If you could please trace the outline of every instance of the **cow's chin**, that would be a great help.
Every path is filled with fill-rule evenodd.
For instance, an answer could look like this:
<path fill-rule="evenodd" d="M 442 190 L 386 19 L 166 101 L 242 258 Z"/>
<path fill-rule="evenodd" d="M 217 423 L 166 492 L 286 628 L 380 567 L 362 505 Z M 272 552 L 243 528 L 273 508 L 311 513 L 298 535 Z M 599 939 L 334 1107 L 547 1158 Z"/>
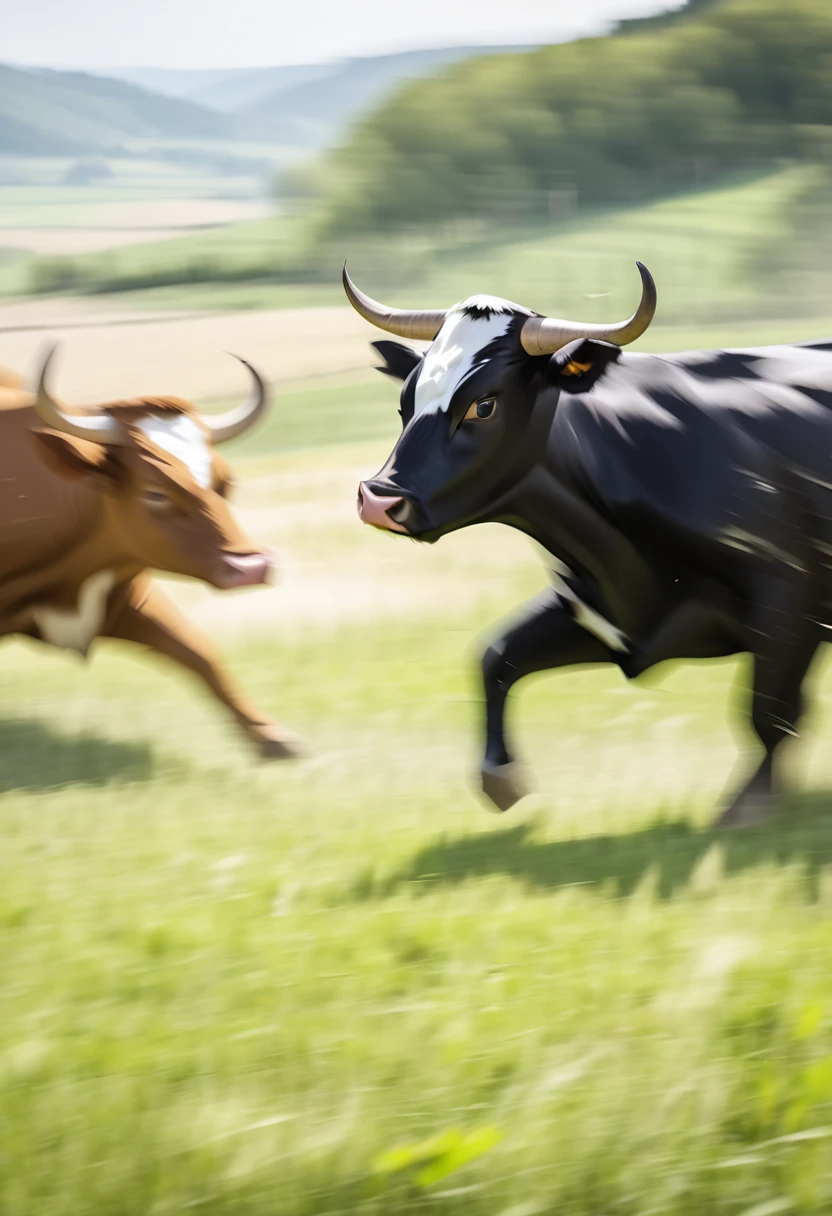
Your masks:
<path fill-rule="evenodd" d="M 273 580 L 274 568 L 272 561 L 267 555 L 259 553 L 241 555 L 233 554 L 223 554 L 210 579 L 211 584 L 221 590 L 230 590 L 238 588 L 268 584 Z"/>

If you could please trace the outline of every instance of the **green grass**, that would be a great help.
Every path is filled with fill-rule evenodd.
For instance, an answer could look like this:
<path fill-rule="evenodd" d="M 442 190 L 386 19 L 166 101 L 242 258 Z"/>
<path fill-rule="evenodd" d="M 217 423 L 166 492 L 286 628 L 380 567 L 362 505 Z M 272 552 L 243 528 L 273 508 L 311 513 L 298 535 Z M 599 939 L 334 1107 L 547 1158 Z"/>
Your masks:
<path fill-rule="evenodd" d="M 832 1203 L 832 834 L 831 685 L 819 678 L 805 737 L 790 757 L 796 787 L 776 823 L 744 834 L 720 835 L 709 829 L 715 803 L 746 762 L 747 733 L 734 711 L 745 681 L 744 663 L 694 664 L 637 687 L 605 669 L 533 679 L 512 701 L 511 730 L 541 792 L 504 818 L 489 817 L 473 791 L 480 734 L 475 655 L 499 618 L 544 581 L 534 559 L 471 570 L 487 589 L 473 605 L 454 601 L 450 568 L 478 550 L 464 537 L 427 550 L 370 532 L 340 516 L 340 469 L 373 466 L 395 429 L 392 385 L 353 379 L 287 387 L 266 429 L 232 451 L 244 507 L 276 507 L 289 583 L 299 563 L 326 571 L 346 546 L 351 574 L 331 576 L 332 620 L 257 627 L 223 646 L 252 697 L 308 739 L 312 758 L 298 765 L 257 765 L 220 711 L 183 677 L 104 642 L 88 666 L 33 645 L 6 645 L 0 709 L 0 1211 L 20 1216 L 131 1216 L 197 1210 L 227 1216 L 620 1214 L 676 1216 L 827 1213 Z M 403 612 L 339 622 L 337 600 L 355 580 L 397 578 L 401 560 L 422 571 L 431 596 Z"/>
<path fill-rule="evenodd" d="M 0 1210 L 16 1213 L 149 1213 L 201 1208 L 212 1213 L 436 1212 L 735 1213 L 780 1201 L 771 1211 L 828 1212 L 832 1035 L 828 957 L 832 936 L 832 843 L 825 748 L 814 748 L 814 789 L 794 797 L 779 824 L 740 837 L 716 837 L 706 828 L 713 798 L 730 771 L 733 750 L 725 725 L 731 666 L 689 668 L 653 691 L 628 688 L 604 671 L 539 681 L 520 698 L 515 729 L 546 793 L 503 821 L 488 818 L 468 790 L 478 719 L 467 652 L 497 603 L 470 620 L 427 628 L 419 620 L 258 642 L 232 651 L 234 666 L 258 699 L 307 734 L 316 756 L 297 767 L 256 768 L 212 706 L 153 664 L 102 652 L 91 669 L 19 647 L 7 648 L 2 698 L 0 926 L 5 978 L 0 995 Z M 817 734 L 830 722 L 827 696 Z"/>
<path fill-rule="evenodd" d="M 386 376 L 371 372 L 323 377 L 319 381 L 290 383 L 275 389 L 275 403 L 266 421 L 227 449 L 231 460 L 236 464 L 239 457 L 264 457 L 268 469 L 271 453 L 360 443 L 365 440 L 387 437 L 392 443 L 401 427 L 398 415 L 398 386 Z"/>

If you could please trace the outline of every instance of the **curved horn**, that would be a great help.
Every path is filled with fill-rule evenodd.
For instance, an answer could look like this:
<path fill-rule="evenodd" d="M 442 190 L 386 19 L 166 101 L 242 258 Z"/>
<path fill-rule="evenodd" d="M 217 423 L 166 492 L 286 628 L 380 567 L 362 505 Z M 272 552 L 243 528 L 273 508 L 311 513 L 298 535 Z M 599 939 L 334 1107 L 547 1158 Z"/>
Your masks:
<path fill-rule="evenodd" d="M 365 319 L 376 326 L 395 335 L 413 340 L 433 341 L 441 328 L 446 316 L 446 311 L 409 311 L 392 309 L 376 301 L 356 287 L 349 275 L 345 261 L 342 274 L 342 279 L 345 292 L 354 309 Z"/>
<path fill-rule="evenodd" d="M 65 414 L 46 389 L 46 378 L 49 366 L 57 348 L 57 342 L 46 353 L 42 363 L 35 392 L 35 408 L 41 420 L 53 429 L 80 439 L 107 445 L 117 445 L 125 442 L 125 435 L 123 429 L 116 419 L 105 413 Z"/>
<path fill-rule="evenodd" d="M 251 395 L 244 403 L 221 415 L 213 417 L 202 415 L 202 420 L 210 430 L 213 443 L 217 445 L 232 439 L 248 430 L 268 408 L 270 402 L 268 386 L 253 366 L 240 356 L 232 355 L 248 369 L 253 381 L 253 389 Z"/>
<path fill-rule="evenodd" d="M 646 331 L 655 313 L 657 298 L 655 283 L 649 271 L 641 262 L 637 263 L 642 282 L 642 298 L 636 310 L 629 319 L 616 325 L 585 324 L 545 317 L 531 317 L 524 323 L 521 333 L 521 342 L 528 355 L 551 355 L 573 340 L 580 338 L 592 338 L 621 346 L 633 342 Z"/>

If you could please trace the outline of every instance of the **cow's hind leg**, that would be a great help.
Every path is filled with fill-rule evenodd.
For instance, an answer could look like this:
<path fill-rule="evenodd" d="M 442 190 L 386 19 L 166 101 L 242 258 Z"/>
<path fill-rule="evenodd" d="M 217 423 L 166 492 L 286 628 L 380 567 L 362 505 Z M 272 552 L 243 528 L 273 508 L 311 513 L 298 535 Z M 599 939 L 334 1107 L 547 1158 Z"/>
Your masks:
<path fill-rule="evenodd" d="M 600 640 L 577 623 L 557 592 L 551 589 L 528 603 L 524 616 L 486 650 L 482 662 L 486 717 L 486 748 L 481 770 L 482 790 L 500 811 L 505 811 L 529 792 L 521 770 L 510 754 L 505 737 L 505 709 L 508 692 L 517 681 L 532 673 L 570 665 L 610 662 L 612 654 Z"/>
<path fill-rule="evenodd" d="M 127 602 L 112 621 L 107 622 L 105 636 L 125 640 L 147 648 L 172 660 L 196 675 L 230 712 L 263 758 L 272 759 L 295 758 L 304 754 L 304 748 L 295 736 L 257 710 L 237 686 L 221 661 L 209 639 L 183 615 L 162 591 L 152 584 L 142 583 L 134 586 Z"/>
<path fill-rule="evenodd" d="M 769 594 L 755 612 L 750 647 L 753 656 L 752 725 L 764 748 L 764 756 L 759 766 L 719 819 L 719 825 L 725 827 L 749 826 L 766 818 L 773 808 L 777 792 L 776 775 L 776 754 L 786 738 L 796 735 L 803 708 L 803 683 L 820 641 L 818 628 L 804 609 L 796 611 L 795 590 L 785 580 L 767 579 Z"/>

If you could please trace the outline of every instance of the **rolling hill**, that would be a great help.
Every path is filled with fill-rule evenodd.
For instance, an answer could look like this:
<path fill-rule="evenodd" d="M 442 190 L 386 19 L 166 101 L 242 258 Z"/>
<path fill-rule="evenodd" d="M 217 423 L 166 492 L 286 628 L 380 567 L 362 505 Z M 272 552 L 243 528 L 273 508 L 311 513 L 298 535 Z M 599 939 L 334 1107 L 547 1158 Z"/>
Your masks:
<path fill-rule="evenodd" d="M 165 97 L 129 83 L 82 73 L 38 69 L 30 70 L 0 65 L 0 151 L 47 156 L 76 154 L 117 149 L 125 138 L 145 137 L 190 140 L 229 139 L 237 130 L 232 119 L 189 101 Z"/>
<path fill-rule="evenodd" d="M 438 70 L 475 57 L 495 56 L 528 48 L 476 47 L 437 48 L 364 58 L 349 59 L 332 66 L 328 73 L 315 79 L 301 81 L 290 87 L 283 86 L 241 111 L 243 116 L 267 127 L 279 142 L 308 148 L 321 147 L 334 142 L 341 130 L 396 90 L 401 83 L 430 76 Z"/>
<path fill-rule="evenodd" d="M 274 97 L 283 90 L 331 75 L 337 68 L 332 64 L 312 64 L 308 65 L 282 65 L 265 67 L 204 70 L 196 69 L 182 70 L 148 67 L 126 67 L 109 70 L 105 75 L 132 83 L 151 91 L 170 97 L 185 100 L 222 112 L 231 113 L 256 105 L 267 98 Z"/>

